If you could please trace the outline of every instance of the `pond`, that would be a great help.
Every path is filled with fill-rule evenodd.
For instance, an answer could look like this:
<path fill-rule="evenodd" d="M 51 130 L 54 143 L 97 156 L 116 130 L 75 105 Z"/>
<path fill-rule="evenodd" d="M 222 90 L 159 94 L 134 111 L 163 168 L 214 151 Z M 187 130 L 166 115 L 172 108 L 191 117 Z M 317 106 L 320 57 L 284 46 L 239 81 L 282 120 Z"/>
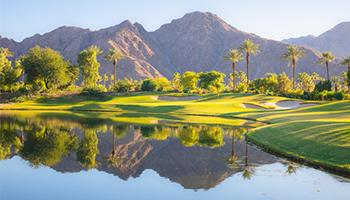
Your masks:
<path fill-rule="evenodd" d="M 204 124 L 202 118 L 194 116 L 190 117 L 158 115 L 107 113 L 93 113 L 43 112 L 27 111 L 25 112 L 0 112 L 1 127 L 0 158 L 0 199 L 169 199 L 212 199 L 217 198 L 244 199 L 343 199 L 349 195 L 350 181 L 348 179 L 306 166 L 266 153 L 255 146 L 245 142 L 244 135 L 249 129 L 262 124 L 242 120 L 207 118 Z"/>

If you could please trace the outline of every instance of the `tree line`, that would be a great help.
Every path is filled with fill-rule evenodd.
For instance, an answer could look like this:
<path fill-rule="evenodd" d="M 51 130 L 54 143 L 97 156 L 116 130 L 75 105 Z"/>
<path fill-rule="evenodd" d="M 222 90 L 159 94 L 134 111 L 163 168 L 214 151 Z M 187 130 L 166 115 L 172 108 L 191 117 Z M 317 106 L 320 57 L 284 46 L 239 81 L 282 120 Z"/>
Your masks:
<path fill-rule="evenodd" d="M 66 61 L 60 53 L 48 47 L 42 48 L 38 46 L 30 49 L 25 55 L 22 55 L 13 63 L 7 59 L 14 55 L 6 48 L 0 48 L 0 88 L 2 92 L 14 92 L 19 91 L 26 94 L 30 93 L 31 91 L 80 90 L 92 95 L 97 94 L 101 94 L 107 91 L 127 92 L 132 90 L 139 91 L 154 91 L 152 90 L 165 91 L 198 93 L 225 92 L 239 92 L 272 93 L 285 96 L 292 93 L 303 91 L 310 93 L 316 88 L 316 82 L 323 84 L 317 88 L 331 91 L 333 82 L 333 90 L 336 92 L 343 91 L 348 93 L 350 84 L 350 56 L 345 58 L 338 64 L 348 66 L 348 72 L 342 72 L 341 77 L 335 76 L 329 77 L 329 63 L 337 58 L 330 52 L 322 52 L 322 56 L 317 62 L 319 65 L 325 63 L 327 71 L 327 80 L 321 79 L 317 73 L 310 75 L 303 73 L 296 75 L 295 72 L 296 64 L 299 58 L 306 56 L 305 50 L 300 50 L 298 46 L 288 45 L 286 51 L 280 58 L 288 60 L 288 67 L 291 63 L 293 70 L 293 77 L 291 81 L 285 73 L 278 75 L 267 73 L 265 77 L 250 81 L 249 76 L 249 63 L 251 55 L 256 56 L 259 52 L 259 44 L 255 44 L 250 39 L 245 41 L 235 49 L 229 51 L 226 56 L 223 56 L 223 60 L 231 61 L 233 73 L 228 75 L 230 81 L 226 86 L 224 83 L 225 74 L 216 71 L 195 73 L 195 72 L 188 71 L 182 74 L 175 73 L 170 81 L 167 78 L 155 76 L 153 78 L 142 80 L 136 80 L 124 78 L 123 80 L 116 80 L 116 69 L 117 61 L 126 57 L 118 50 L 110 49 L 107 55 L 103 57 L 103 60 L 111 60 L 114 67 L 114 74 L 105 74 L 101 77 L 98 71 L 100 64 L 97 60 L 97 56 L 103 56 L 103 51 L 98 47 L 92 46 L 84 50 L 78 54 L 77 64 L 72 64 L 71 60 Z M 242 71 L 236 72 L 236 63 L 243 59 L 244 52 L 247 66 L 246 73 Z M 80 77 L 82 81 L 81 87 L 74 86 Z M 109 89 L 106 88 L 106 81 L 109 81 Z M 241 80 L 237 85 L 237 78 Z"/>

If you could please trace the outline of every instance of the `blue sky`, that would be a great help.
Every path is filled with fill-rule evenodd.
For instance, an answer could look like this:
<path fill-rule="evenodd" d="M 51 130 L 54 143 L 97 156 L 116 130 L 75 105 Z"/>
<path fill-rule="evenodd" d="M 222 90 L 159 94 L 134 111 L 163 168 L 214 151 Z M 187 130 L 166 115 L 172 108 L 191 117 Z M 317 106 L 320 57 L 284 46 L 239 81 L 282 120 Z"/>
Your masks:
<path fill-rule="evenodd" d="M 37 33 L 43 34 L 65 25 L 97 30 L 118 24 L 125 20 L 129 20 L 134 23 L 138 22 L 144 26 L 146 30 L 153 31 L 159 28 L 162 24 L 169 23 L 174 19 L 180 18 L 187 13 L 197 11 L 214 13 L 231 25 L 243 31 L 256 34 L 262 37 L 270 39 L 281 40 L 286 38 L 303 36 L 309 34 L 318 35 L 332 28 L 339 23 L 350 20 L 349 10 L 350 6 L 350 0 L 251 0 L 247 1 L 241 0 L 179 0 L 175 1 L 161 0 L 87 0 L 83 1 L 77 0 L 0 0 L 0 35 L 3 37 L 11 38 L 18 42 Z"/>

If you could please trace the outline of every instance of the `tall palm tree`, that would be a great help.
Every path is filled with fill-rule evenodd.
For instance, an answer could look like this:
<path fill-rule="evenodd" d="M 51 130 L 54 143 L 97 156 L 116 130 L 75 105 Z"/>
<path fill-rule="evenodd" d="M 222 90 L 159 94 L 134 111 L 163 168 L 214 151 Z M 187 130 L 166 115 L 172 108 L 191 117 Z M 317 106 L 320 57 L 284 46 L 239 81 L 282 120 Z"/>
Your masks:
<path fill-rule="evenodd" d="M 338 64 L 340 65 L 344 65 L 348 66 L 348 73 L 350 70 L 350 56 L 346 57 L 343 57 L 343 61 L 340 63 Z"/>
<path fill-rule="evenodd" d="M 236 90 L 236 78 L 235 74 L 236 62 L 240 62 L 238 61 L 245 59 L 242 56 L 242 52 L 241 54 L 238 50 L 234 49 L 235 50 L 230 50 L 227 54 L 227 56 L 223 56 L 223 60 L 225 61 L 227 60 L 232 61 L 233 74 L 231 75 L 233 76 L 234 90 Z"/>
<path fill-rule="evenodd" d="M 127 56 L 124 55 L 118 50 L 109 49 L 108 56 L 106 56 L 102 59 L 104 60 L 108 60 L 113 61 L 114 69 L 114 87 L 116 83 L 116 70 L 117 60 L 119 59 L 123 59 Z"/>
<path fill-rule="evenodd" d="M 286 65 L 290 66 L 290 61 L 292 61 L 293 75 L 293 91 L 295 88 L 295 79 L 296 81 L 295 73 L 295 69 L 296 63 L 300 57 L 301 58 L 302 56 L 306 56 L 306 54 L 305 50 L 299 50 L 299 46 L 288 45 L 290 46 L 286 47 L 287 49 L 286 53 L 282 54 L 284 55 L 279 58 L 288 60 L 288 64 Z"/>
<path fill-rule="evenodd" d="M 317 65 L 318 63 L 319 65 L 323 64 L 324 61 L 326 66 L 327 68 L 327 79 L 330 80 L 329 73 L 329 62 L 330 62 L 336 59 L 338 57 L 331 55 L 333 54 L 329 51 L 327 52 L 322 52 L 322 57 L 317 61 Z"/>
<path fill-rule="evenodd" d="M 259 48 L 259 44 L 254 44 L 252 40 L 250 39 L 246 40 L 245 40 L 242 45 L 241 45 L 237 48 L 239 51 L 240 52 L 246 52 L 247 70 L 247 93 L 249 93 L 249 62 L 250 54 L 253 54 L 255 57 L 260 51 L 257 49 Z"/>

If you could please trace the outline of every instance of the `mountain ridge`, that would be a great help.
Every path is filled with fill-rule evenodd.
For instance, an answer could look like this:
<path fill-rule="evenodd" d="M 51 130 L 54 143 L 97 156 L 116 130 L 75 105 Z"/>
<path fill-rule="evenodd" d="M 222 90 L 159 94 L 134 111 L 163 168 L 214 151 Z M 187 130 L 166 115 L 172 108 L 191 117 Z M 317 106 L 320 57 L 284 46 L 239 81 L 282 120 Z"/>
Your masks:
<path fill-rule="evenodd" d="M 187 71 L 202 72 L 214 70 L 223 72 L 227 75 L 232 73 L 231 64 L 221 59 L 229 50 L 237 48 L 244 40 L 251 39 L 258 44 L 261 52 L 255 57 L 251 57 L 250 63 L 251 79 L 262 77 L 268 72 L 280 74 L 285 71 L 288 76 L 292 77 L 292 68 L 287 67 L 287 61 L 280 58 L 286 50 L 287 43 L 263 38 L 259 36 L 242 31 L 228 24 L 215 14 L 210 13 L 194 12 L 185 15 L 181 18 L 173 20 L 169 23 L 163 25 L 158 29 L 149 33 L 140 23 L 132 23 L 128 20 L 123 21 L 122 23 L 95 31 L 71 26 L 63 26 L 42 35 L 38 34 L 25 39 L 20 43 L 1 37 L 0 46 L 7 48 L 14 53 L 12 60 L 23 54 L 36 45 L 43 47 L 47 46 L 61 53 L 67 59 L 76 62 L 78 53 L 92 45 L 98 46 L 106 53 L 110 48 L 119 50 L 128 57 L 117 61 L 117 78 L 121 79 L 125 78 L 141 79 L 150 78 L 155 75 L 171 79 L 175 72 L 183 73 Z M 306 72 L 310 74 L 316 72 L 325 77 L 327 71 L 315 63 L 320 56 L 319 52 L 307 47 L 300 47 L 307 52 L 307 56 L 300 59 L 296 69 L 297 73 Z M 113 74 L 113 66 L 111 62 L 102 60 L 102 56 L 98 56 L 98 61 L 102 64 L 99 70 L 100 76 Z M 340 75 L 342 68 L 331 63 L 330 70 L 331 75 Z M 245 60 L 237 63 L 236 71 L 246 71 Z"/>
<path fill-rule="evenodd" d="M 348 22 L 343 22 L 338 24 L 332 28 L 323 33 L 318 36 L 304 36 L 295 38 L 291 38 L 282 40 L 284 42 L 296 45 L 300 45 L 309 47 L 321 52 L 326 51 L 330 51 L 339 58 L 349 56 L 350 54 L 350 21 L 346 21 Z"/>

